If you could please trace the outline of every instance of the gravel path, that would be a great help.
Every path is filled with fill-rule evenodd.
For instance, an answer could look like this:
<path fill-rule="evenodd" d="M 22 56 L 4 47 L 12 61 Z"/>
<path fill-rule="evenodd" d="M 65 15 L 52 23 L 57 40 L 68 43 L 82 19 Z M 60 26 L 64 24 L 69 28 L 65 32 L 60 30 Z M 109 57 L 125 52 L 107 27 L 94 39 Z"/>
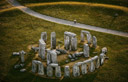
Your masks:
<path fill-rule="evenodd" d="M 41 14 L 30 9 L 24 6 L 23 6 L 20 4 L 15 0 L 7 0 L 9 3 L 19 9 L 25 13 L 26 13 L 35 17 L 46 20 L 51 22 L 55 22 L 55 23 L 67 25 L 75 27 L 80 28 L 91 30 L 100 32 L 107 33 L 120 36 L 127 37 L 128 37 L 128 33 L 127 32 L 123 32 L 114 30 L 107 29 L 94 26 L 87 25 L 78 23 L 74 24 L 74 22 L 72 21 L 65 20 L 52 17 Z"/>

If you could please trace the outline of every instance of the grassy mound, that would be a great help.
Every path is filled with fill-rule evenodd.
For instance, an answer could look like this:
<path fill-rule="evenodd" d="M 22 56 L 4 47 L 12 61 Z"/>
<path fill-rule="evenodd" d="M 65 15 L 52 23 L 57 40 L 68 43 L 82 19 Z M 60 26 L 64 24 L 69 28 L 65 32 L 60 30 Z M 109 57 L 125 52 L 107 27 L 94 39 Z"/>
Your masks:
<path fill-rule="evenodd" d="M 49 22 L 30 16 L 25 14 L 18 10 L 12 10 L 14 11 L 4 12 L 0 13 L 0 25 L 1 23 L 0 30 L 0 77 L 0 81 L 14 82 L 15 81 L 20 82 L 24 81 L 25 82 L 33 82 L 31 81 L 38 82 L 47 81 L 47 82 L 51 81 L 56 82 L 61 80 L 56 79 L 52 80 L 51 79 L 43 78 L 37 75 L 31 73 L 31 62 L 34 56 L 31 51 L 28 50 L 28 45 L 35 44 L 37 44 L 40 37 L 41 32 L 46 31 L 47 31 L 49 37 L 48 38 L 48 44 L 50 47 L 50 33 L 54 31 L 56 32 L 57 37 L 57 41 L 63 41 L 63 37 L 64 31 L 70 31 L 76 33 L 78 37 L 79 40 L 80 38 L 80 31 L 83 29 L 80 29 L 68 26 L 58 24 Z M 128 57 L 127 52 L 128 42 L 128 38 L 116 36 L 108 34 L 101 33 L 92 31 L 90 31 L 92 35 L 94 35 L 97 37 L 98 41 L 98 45 L 102 47 L 105 46 L 107 47 L 109 51 L 108 52 L 109 61 L 104 64 L 104 65 L 94 72 L 93 73 L 89 73 L 80 78 L 67 79 L 63 79 L 64 82 L 69 81 L 75 82 L 80 81 L 84 82 L 85 81 L 91 81 L 100 82 L 98 81 L 111 82 L 126 81 L 128 80 L 127 77 L 128 72 L 126 68 L 128 68 Z M 28 71 L 24 73 L 20 73 L 19 70 L 15 70 L 13 67 L 18 61 L 19 63 L 19 57 L 16 57 L 12 56 L 12 52 L 17 51 L 21 51 L 19 50 L 24 50 L 29 53 L 25 57 L 26 60 L 25 65 L 26 63 L 25 67 L 27 70 Z"/>

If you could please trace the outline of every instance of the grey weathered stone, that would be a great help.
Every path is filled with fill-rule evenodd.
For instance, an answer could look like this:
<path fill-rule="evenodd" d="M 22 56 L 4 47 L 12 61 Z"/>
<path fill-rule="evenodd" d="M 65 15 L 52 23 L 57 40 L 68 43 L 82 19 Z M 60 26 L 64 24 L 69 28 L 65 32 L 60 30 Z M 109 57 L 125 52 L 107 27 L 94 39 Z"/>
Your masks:
<path fill-rule="evenodd" d="M 33 46 L 30 48 L 36 52 L 39 51 L 39 47 L 33 47 Z"/>
<path fill-rule="evenodd" d="M 69 60 L 64 61 L 67 63 L 69 63 Z"/>
<path fill-rule="evenodd" d="M 85 63 L 86 64 L 83 63 L 81 67 L 81 70 L 83 75 L 87 73 L 87 64 Z"/>
<path fill-rule="evenodd" d="M 99 68 L 100 66 L 100 61 L 99 56 L 96 61 L 96 68 Z"/>
<path fill-rule="evenodd" d="M 75 58 L 76 57 L 75 54 L 72 54 L 72 57 Z"/>
<path fill-rule="evenodd" d="M 65 66 L 64 71 L 64 77 L 70 77 L 70 70 L 69 66 Z"/>
<path fill-rule="evenodd" d="M 67 51 L 63 49 L 57 49 L 55 50 L 60 52 L 60 54 L 67 54 Z"/>
<path fill-rule="evenodd" d="M 73 57 L 70 55 L 68 55 L 68 58 L 72 59 Z"/>
<path fill-rule="evenodd" d="M 37 69 L 37 64 L 36 66 L 37 61 L 36 60 L 32 60 L 32 72 L 35 73 Z"/>
<path fill-rule="evenodd" d="M 42 32 L 41 35 L 41 39 L 44 40 L 45 44 L 47 40 L 47 32 Z"/>
<path fill-rule="evenodd" d="M 38 74 L 40 75 L 44 75 L 44 67 L 42 63 L 43 62 L 37 61 L 38 67 Z"/>
<path fill-rule="evenodd" d="M 77 48 L 77 41 L 76 34 L 75 34 L 71 32 L 66 32 L 68 31 L 64 32 L 64 39 L 65 45 L 65 49 L 67 50 L 71 49 L 69 50 L 76 50 Z"/>
<path fill-rule="evenodd" d="M 53 70 L 52 66 L 48 65 L 47 68 L 47 75 L 48 77 L 52 77 L 53 75 Z"/>
<path fill-rule="evenodd" d="M 91 34 L 87 34 L 87 42 L 90 46 L 92 39 L 92 38 Z"/>
<path fill-rule="evenodd" d="M 88 44 L 84 44 L 84 51 L 83 49 L 84 53 L 84 57 L 89 57 L 89 48 Z"/>
<path fill-rule="evenodd" d="M 57 33 L 53 32 L 51 34 L 51 49 L 56 49 L 56 34 Z"/>
<path fill-rule="evenodd" d="M 71 37 L 71 50 L 73 51 L 77 50 L 77 38 L 75 37 Z"/>
<path fill-rule="evenodd" d="M 70 40 L 69 36 L 65 36 L 64 42 L 65 44 L 65 49 L 68 50 L 70 49 Z"/>
<path fill-rule="evenodd" d="M 100 65 L 103 65 L 105 59 L 105 55 L 106 54 L 102 53 L 100 55 Z"/>
<path fill-rule="evenodd" d="M 75 59 L 71 59 L 71 62 L 75 61 Z"/>
<path fill-rule="evenodd" d="M 95 68 L 94 61 L 92 59 L 90 64 L 89 71 L 92 72 L 96 69 Z"/>
<path fill-rule="evenodd" d="M 57 60 L 57 56 L 56 51 L 53 50 L 50 52 L 51 56 L 51 62 L 54 63 L 58 63 Z"/>
<path fill-rule="evenodd" d="M 47 65 L 51 63 L 52 63 L 51 58 L 50 50 L 47 50 Z"/>
<path fill-rule="evenodd" d="M 84 63 L 82 62 L 81 62 L 74 63 L 78 66 L 80 66 Z"/>
<path fill-rule="evenodd" d="M 13 67 L 16 69 L 20 68 L 20 66 L 21 65 L 17 64 Z"/>
<path fill-rule="evenodd" d="M 25 64 L 20 64 L 21 67 L 24 67 Z"/>
<path fill-rule="evenodd" d="M 75 64 L 74 63 L 73 70 L 73 76 L 76 77 L 80 76 L 80 72 L 79 67 Z"/>
<path fill-rule="evenodd" d="M 93 37 L 93 47 L 96 48 L 97 46 L 97 39 L 94 35 Z"/>
<path fill-rule="evenodd" d="M 20 72 L 25 72 L 27 70 L 23 68 L 23 69 L 20 70 Z"/>
<path fill-rule="evenodd" d="M 91 61 L 93 60 L 89 59 L 84 61 L 83 60 L 83 64 L 84 64 L 88 65 L 88 69 L 90 72 L 91 68 Z"/>
<path fill-rule="evenodd" d="M 21 62 L 25 62 L 24 55 L 27 53 L 22 50 L 20 53 L 21 58 Z"/>
<path fill-rule="evenodd" d="M 84 36 L 86 33 L 86 35 L 91 33 L 89 31 L 81 30 L 81 42 L 84 42 L 85 38 Z"/>
<path fill-rule="evenodd" d="M 107 52 L 107 48 L 105 47 L 102 48 L 102 53 L 106 54 Z"/>
<path fill-rule="evenodd" d="M 83 52 L 78 52 L 74 54 L 76 55 L 74 56 L 79 57 L 81 56 L 85 53 Z"/>
<path fill-rule="evenodd" d="M 39 57 L 41 57 L 41 59 L 45 59 L 45 49 L 46 45 L 44 41 L 41 39 L 39 41 Z"/>
<path fill-rule="evenodd" d="M 48 65 L 52 66 L 50 67 L 57 67 L 58 65 L 59 64 L 52 63 Z"/>
<path fill-rule="evenodd" d="M 20 54 L 20 52 L 13 52 L 13 54 L 11 55 L 15 56 L 19 56 Z"/>
<path fill-rule="evenodd" d="M 61 77 L 61 70 L 60 66 L 57 66 L 55 69 L 55 76 L 57 77 Z"/>

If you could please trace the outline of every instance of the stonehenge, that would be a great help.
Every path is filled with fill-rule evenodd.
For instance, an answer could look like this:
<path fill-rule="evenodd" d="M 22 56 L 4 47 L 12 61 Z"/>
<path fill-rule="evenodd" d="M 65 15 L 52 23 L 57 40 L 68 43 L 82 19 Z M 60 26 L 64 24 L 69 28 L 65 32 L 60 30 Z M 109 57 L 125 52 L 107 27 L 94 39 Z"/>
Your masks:
<path fill-rule="evenodd" d="M 41 37 L 39 40 L 39 47 L 33 47 L 33 46 L 30 48 L 36 52 L 38 52 L 37 57 L 41 57 L 39 59 L 33 60 L 32 61 L 32 72 L 42 76 L 46 74 L 47 77 L 53 77 L 60 78 L 64 76 L 64 78 L 68 78 L 73 76 L 74 77 L 79 77 L 80 75 L 84 75 L 88 73 L 89 72 L 93 72 L 101 66 L 103 65 L 106 58 L 107 48 L 105 47 L 102 48 L 100 54 L 97 51 L 97 55 L 92 57 L 91 53 L 90 53 L 92 48 L 90 47 L 96 48 L 97 46 L 97 40 L 96 36 L 92 36 L 89 31 L 82 30 L 81 33 L 81 41 L 82 43 L 85 39 L 85 34 L 87 37 L 87 42 L 82 44 L 81 50 L 76 51 L 77 49 L 77 39 L 76 34 L 71 32 L 65 31 L 64 34 L 64 49 L 60 47 L 57 50 L 56 47 L 56 34 L 55 32 L 51 32 L 51 47 L 49 48 L 46 47 L 47 39 L 47 32 L 43 32 L 41 33 Z M 13 67 L 16 69 L 21 68 L 19 67 L 24 67 L 24 62 L 25 62 L 24 58 L 25 52 L 23 51 L 19 51 L 21 52 L 13 52 L 13 56 L 17 56 L 19 55 L 23 64 L 17 64 Z M 61 54 L 66 56 L 63 57 L 65 58 L 64 61 L 67 65 L 63 64 L 65 65 L 61 67 L 62 64 L 61 63 L 59 59 L 58 61 L 59 56 L 61 56 Z M 76 61 L 77 60 L 81 58 L 79 57 L 83 57 L 83 59 L 85 58 L 85 60 L 84 60 L 77 62 Z M 24 68 L 23 68 L 19 70 L 22 72 L 28 71 Z M 68 64 L 73 62 L 75 61 L 76 62 L 72 65 Z M 46 68 L 46 73 L 45 71 Z M 91 47 L 90 45 L 91 43 Z"/>

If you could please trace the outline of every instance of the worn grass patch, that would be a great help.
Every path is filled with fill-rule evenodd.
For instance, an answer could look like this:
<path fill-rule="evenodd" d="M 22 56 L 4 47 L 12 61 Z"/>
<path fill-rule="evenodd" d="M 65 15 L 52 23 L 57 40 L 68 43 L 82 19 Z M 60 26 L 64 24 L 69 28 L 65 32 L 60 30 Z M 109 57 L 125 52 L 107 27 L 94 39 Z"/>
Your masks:
<path fill-rule="evenodd" d="M 0 13 L 0 60 L 0 81 L 14 82 L 15 81 L 20 82 L 24 81 L 25 82 L 49 82 L 51 81 L 56 82 L 60 81 L 61 80 L 58 79 L 48 79 L 31 73 L 31 60 L 32 60 L 34 56 L 33 52 L 29 51 L 28 46 L 32 44 L 37 44 L 40 37 L 41 32 L 46 31 L 48 34 L 48 40 L 47 45 L 50 45 L 50 33 L 54 31 L 56 32 L 57 37 L 57 41 L 63 41 L 64 39 L 63 40 L 64 31 L 69 31 L 73 32 L 77 34 L 78 39 L 80 39 L 80 31 L 83 29 L 76 28 L 69 26 L 62 25 L 45 21 L 31 16 L 25 14 L 18 10 L 12 10 L 14 11 L 4 12 Z M 91 31 L 90 31 L 92 35 L 94 35 L 96 36 L 98 40 L 98 45 L 101 47 L 106 46 L 108 49 L 109 50 L 107 54 L 109 58 L 109 60 L 101 67 L 94 72 L 93 73 L 89 73 L 82 77 L 65 79 L 65 77 L 62 81 L 66 82 L 68 81 L 73 82 L 82 81 L 80 82 L 89 81 L 100 82 L 98 81 L 111 82 L 126 81 L 128 80 L 127 77 L 128 72 L 126 68 L 128 68 L 128 54 L 127 56 L 128 50 L 128 38 L 102 33 Z M 26 61 L 26 65 L 25 67 L 27 70 L 28 71 L 24 73 L 20 73 L 19 70 L 16 70 L 12 67 L 19 62 L 19 58 L 18 56 L 16 57 L 12 56 L 12 52 L 17 51 L 21 51 L 19 50 L 24 50 L 29 53 L 25 57 Z"/>

